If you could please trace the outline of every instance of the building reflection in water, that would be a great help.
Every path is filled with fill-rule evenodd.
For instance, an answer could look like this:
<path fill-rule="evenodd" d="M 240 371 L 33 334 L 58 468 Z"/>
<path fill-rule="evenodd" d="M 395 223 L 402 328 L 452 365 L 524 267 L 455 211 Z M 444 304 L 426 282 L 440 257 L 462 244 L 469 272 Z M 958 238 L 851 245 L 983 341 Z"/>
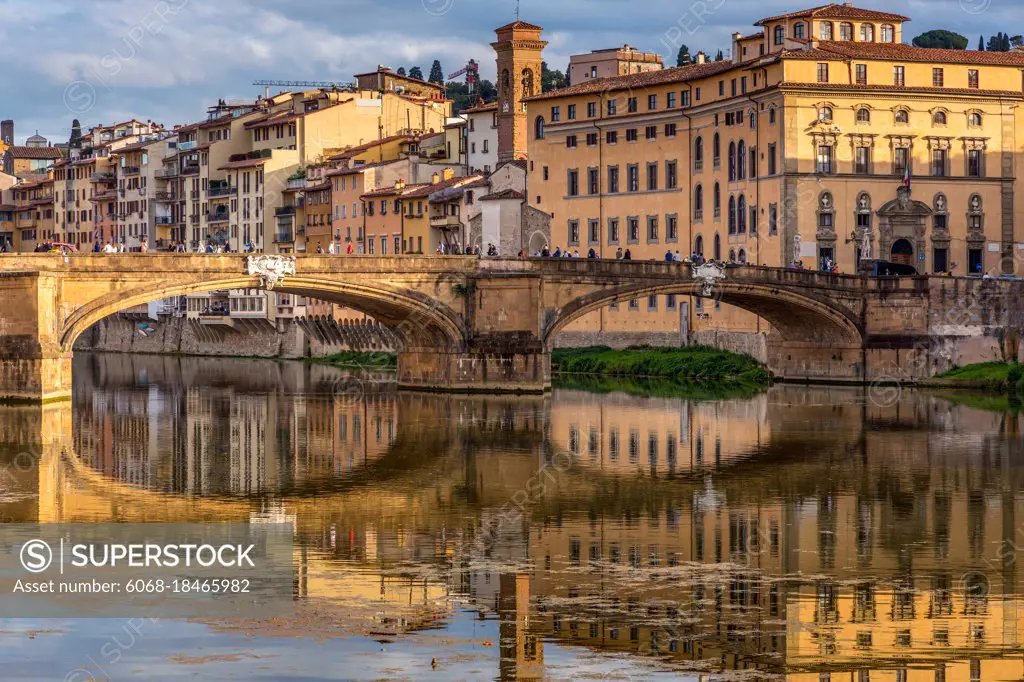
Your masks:
<path fill-rule="evenodd" d="M 345 604 L 344 618 L 383 638 L 444 626 L 444 617 L 461 604 L 499 622 L 501 679 L 543 679 L 545 642 L 616 654 L 718 679 L 735 679 L 965 681 L 1024 678 L 1017 548 L 1024 539 L 1020 426 L 1012 415 L 982 411 L 909 391 L 892 405 L 873 405 L 860 391 L 780 386 L 751 399 L 712 402 L 558 390 L 548 397 L 463 397 L 397 394 L 389 383 L 366 380 L 360 396 L 334 391 L 341 372 L 321 366 L 228 360 L 83 356 L 73 406 L 73 424 L 64 455 L 85 466 L 41 476 L 37 509 L 4 497 L 5 518 L 81 521 L 287 519 L 295 524 L 302 598 Z M 39 408 L 0 410 L 0 454 L 8 458 L 33 443 Z M 559 472 L 545 466 L 558 454 L 573 465 Z"/>

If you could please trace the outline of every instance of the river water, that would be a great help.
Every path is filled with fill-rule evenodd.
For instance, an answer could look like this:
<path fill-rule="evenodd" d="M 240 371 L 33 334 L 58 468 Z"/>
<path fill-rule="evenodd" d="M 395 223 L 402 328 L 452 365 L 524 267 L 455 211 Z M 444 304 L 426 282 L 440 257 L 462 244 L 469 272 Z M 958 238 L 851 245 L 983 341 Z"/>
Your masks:
<path fill-rule="evenodd" d="M 1020 680 L 1024 675 L 1020 556 L 1024 545 L 1024 472 L 1019 418 L 997 402 L 905 390 L 778 386 L 758 395 L 709 400 L 674 395 L 662 385 L 556 389 L 544 397 L 399 394 L 385 376 L 352 376 L 336 368 L 257 360 L 78 354 L 72 403 L 0 407 L 0 514 L 5 522 L 284 522 L 293 528 L 296 566 L 294 617 L 242 622 L 94 619 L 34 620 L 3 612 L 0 660 L 4 680 L 237 679 L 553 680 L 603 679 L 856 681 Z M 25 458 L 54 449 L 46 466 L 25 466 Z"/>

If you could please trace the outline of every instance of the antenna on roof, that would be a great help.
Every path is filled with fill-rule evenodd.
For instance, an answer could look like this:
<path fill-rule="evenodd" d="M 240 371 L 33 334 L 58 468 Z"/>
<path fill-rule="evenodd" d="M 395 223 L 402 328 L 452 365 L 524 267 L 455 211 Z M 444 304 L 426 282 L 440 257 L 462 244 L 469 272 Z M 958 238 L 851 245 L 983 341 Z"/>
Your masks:
<path fill-rule="evenodd" d="M 516 7 L 515 14 L 517 23 L 520 19 L 520 0 L 516 0 Z"/>

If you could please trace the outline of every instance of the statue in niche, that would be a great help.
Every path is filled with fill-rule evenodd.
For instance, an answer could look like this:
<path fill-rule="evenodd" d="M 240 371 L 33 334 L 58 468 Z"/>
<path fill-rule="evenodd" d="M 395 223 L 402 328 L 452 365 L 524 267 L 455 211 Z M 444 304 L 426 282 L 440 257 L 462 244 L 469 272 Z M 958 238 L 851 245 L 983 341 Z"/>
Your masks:
<path fill-rule="evenodd" d="M 980 211 L 980 198 L 977 194 L 971 197 L 971 211 Z"/>
<path fill-rule="evenodd" d="M 939 212 L 944 212 L 946 208 L 946 200 L 943 195 L 939 195 L 936 199 L 936 210 Z"/>
<path fill-rule="evenodd" d="M 864 229 L 862 237 L 861 248 L 861 254 L 860 256 L 861 260 L 872 260 L 872 250 L 871 235 L 869 229 Z"/>
<path fill-rule="evenodd" d="M 827 210 L 831 208 L 831 195 L 827 193 L 822 195 L 820 202 L 822 210 Z"/>
<path fill-rule="evenodd" d="M 523 97 L 528 97 L 534 95 L 534 79 L 532 70 L 528 69 L 523 69 L 522 86 Z"/>
<path fill-rule="evenodd" d="M 799 233 L 795 233 L 793 240 L 793 258 L 794 262 L 801 260 L 801 237 Z"/>
<path fill-rule="evenodd" d="M 910 206 L 910 190 L 904 186 L 900 186 L 897 190 L 897 202 L 900 210 L 905 211 L 909 210 Z"/>
<path fill-rule="evenodd" d="M 862 194 L 859 199 L 859 206 L 861 210 L 867 210 L 869 207 L 869 201 L 867 195 Z"/>

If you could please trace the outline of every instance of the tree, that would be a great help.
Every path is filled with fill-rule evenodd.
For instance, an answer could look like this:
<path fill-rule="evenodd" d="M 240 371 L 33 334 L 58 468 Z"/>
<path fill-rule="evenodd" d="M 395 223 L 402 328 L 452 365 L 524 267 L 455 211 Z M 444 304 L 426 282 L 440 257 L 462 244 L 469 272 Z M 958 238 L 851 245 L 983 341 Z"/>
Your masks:
<path fill-rule="evenodd" d="M 498 95 L 495 85 L 490 80 L 481 80 L 479 86 L 479 96 L 486 102 L 491 102 L 496 100 Z"/>
<path fill-rule="evenodd" d="M 80 148 L 82 141 L 81 126 L 79 121 L 76 117 L 73 121 L 69 143 L 69 148 Z"/>
<path fill-rule="evenodd" d="M 932 30 L 921 34 L 914 38 L 912 42 L 914 46 L 925 48 L 934 48 L 964 50 L 968 44 L 968 39 L 964 36 L 954 32 L 946 30 Z"/>
<path fill-rule="evenodd" d="M 684 45 L 681 45 L 678 52 L 677 57 L 677 66 L 685 66 L 691 64 L 692 60 L 689 51 L 688 46 Z"/>
<path fill-rule="evenodd" d="M 452 100 L 452 115 L 458 114 L 462 110 L 474 106 L 477 102 L 476 96 L 470 95 L 468 87 L 465 83 L 453 81 L 446 84 L 446 98 Z"/>
<path fill-rule="evenodd" d="M 429 78 L 429 82 L 440 84 L 444 84 L 444 74 L 442 70 L 441 63 L 435 59 L 432 65 Z"/>
<path fill-rule="evenodd" d="M 1005 52 L 1010 50 L 1010 45 L 1009 36 L 1000 32 L 990 38 L 986 46 L 987 51 Z"/>
<path fill-rule="evenodd" d="M 1017 35 L 1010 38 L 1009 40 L 1012 47 L 1021 47 L 1024 43 L 1024 36 Z"/>
<path fill-rule="evenodd" d="M 719 49 L 714 60 L 715 61 L 723 61 L 724 59 L 723 50 Z"/>
<path fill-rule="evenodd" d="M 398 67 L 397 72 L 398 75 L 406 76 L 406 71 L 404 67 Z"/>
<path fill-rule="evenodd" d="M 541 71 L 541 84 L 542 92 L 546 92 L 563 88 L 566 86 L 566 76 L 559 70 L 550 70 L 546 62 L 542 60 Z"/>
<path fill-rule="evenodd" d="M 983 36 L 979 36 L 978 50 L 980 51 L 984 51 L 985 47 L 984 41 L 984 37 Z"/>
<path fill-rule="evenodd" d="M 423 72 L 419 66 L 414 66 L 409 69 L 408 77 L 423 80 Z"/>

